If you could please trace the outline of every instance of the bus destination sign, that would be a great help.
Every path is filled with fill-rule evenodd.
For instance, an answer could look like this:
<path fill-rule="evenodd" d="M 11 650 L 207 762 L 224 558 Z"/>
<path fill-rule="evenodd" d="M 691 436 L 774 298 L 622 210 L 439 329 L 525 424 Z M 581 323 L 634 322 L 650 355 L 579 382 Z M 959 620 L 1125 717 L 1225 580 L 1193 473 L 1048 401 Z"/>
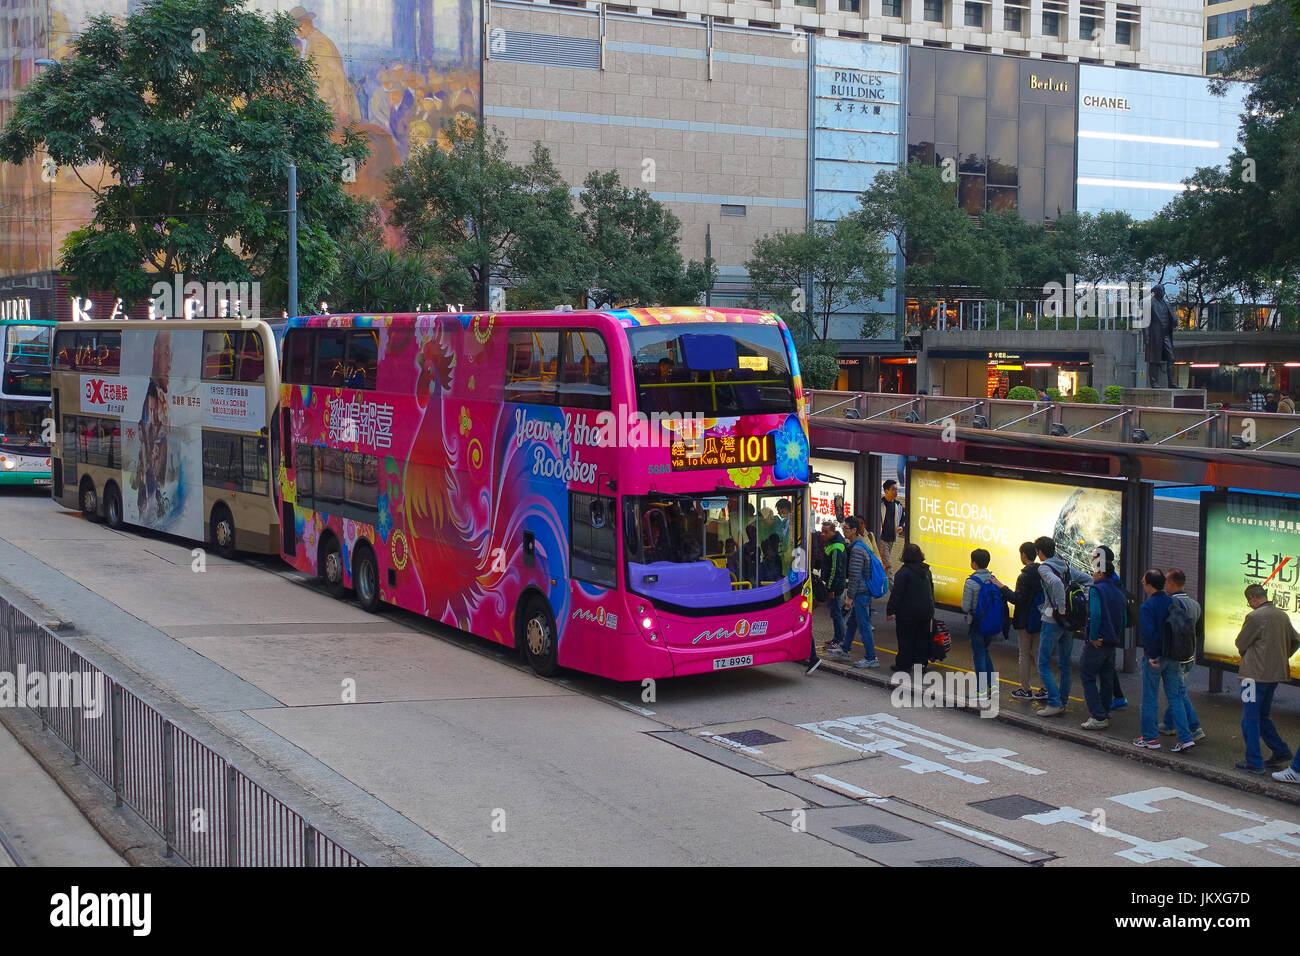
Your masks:
<path fill-rule="evenodd" d="M 671 463 L 673 472 L 721 468 L 740 468 L 771 465 L 774 460 L 774 442 L 771 434 L 743 436 L 708 436 L 698 439 L 676 440 L 671 444 Z"/>

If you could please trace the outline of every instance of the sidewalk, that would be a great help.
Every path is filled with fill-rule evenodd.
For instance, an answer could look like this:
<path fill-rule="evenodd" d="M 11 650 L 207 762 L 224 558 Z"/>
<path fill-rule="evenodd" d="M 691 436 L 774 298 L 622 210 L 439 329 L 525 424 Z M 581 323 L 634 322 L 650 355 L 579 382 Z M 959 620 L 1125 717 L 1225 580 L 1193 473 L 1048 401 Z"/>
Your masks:
<path fill-rule="evenodd" d="M 1245 756 L 1240 724 L 1241 708 L 1236 674 L 1224 673 L 1224 692 L 1212 695 L 1208 689 L 1209 668 L 1196 667 L 1187 678 L 1189 697 L 1207 735 L 1189 751 L 1177 754 L 1168 751 L 1176 737 L 1161 736 L 1161 751 L 1139 749 L 1130 742 L 1139 735 L 1142 683 L 1139 673 L 1121 673 L 1119 677 L 1129 706 L 1110 714 L 1110 728 L 1101 732 L 1081 730 L 1080 724 L 1089 716 L 1083 701 L 1078 664 L 1081 643 L 1076 641 L 1071 678 L 1070 698 L 1065 715 L 1042 719 L 1034 713 L 1044 704 L 1013 700 L 1011 694 L 1019 685 L 1016 635 L 1013 629 L 1011 641 L 999 639 L 990 648 L 1000 687 L 998 720 L 1133 759 L 1176 770 L 1242 790 L 1300 804 L 1300 785 L 1281 784 L 1270 777 L 1275 767 L 1261 777 L 1234 769 Z M 884 620 L 885 598 L 876 602 L 872 619 L 879 669 L 863 670 L 823 657 L 821 669 L 888 688 L 897 647 L 894 622 Z M 1294 748 L 1300 747 L 1300 688 L 1284 685 L 1278 688 L 1271 715 L 1282 738 Z M 953 642 L 945 660 L 931 666 L 943 670 L 972 671 L 972 656 L 963 614 L 941 610 L 937 616 L 948 624 Z M 828 611 L 819 605 L 812 616 L 818 653 L 833 634 Z M 863 652 L 860 639 L 854 643 L 852 660 L 860 659 Z M 1042 687 L 1034 668 L 1034 687 Z M 1161 695 L 1161 715 L 1166 703 Z"/>

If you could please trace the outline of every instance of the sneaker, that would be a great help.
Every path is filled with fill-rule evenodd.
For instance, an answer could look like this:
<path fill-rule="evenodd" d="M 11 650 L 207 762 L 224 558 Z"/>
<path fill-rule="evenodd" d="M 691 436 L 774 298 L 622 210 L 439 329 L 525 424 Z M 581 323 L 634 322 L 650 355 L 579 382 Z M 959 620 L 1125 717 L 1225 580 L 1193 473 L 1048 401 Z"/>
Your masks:
<path fill-rule="evenodd" d="M 1176 735 L 1176 729 L 1162 725 L 1158 725 L 1157 729 L 1159 734 L 1164 735 Z"/>
<path fill-rule="evenodd" d="M 1183 752 L 1194 747 L 1196 742 L 1193 740 L 1188 740 L 1186 741 L 1180 741 L 1172 745 L 1170 749 L 1173 753 Z"/>
<path fill-rule="evenodd" d="M 1091 717 L 1080 725 L 1082 729 L 1089 730 L 1102 730 L 1109 727 L 1109 719 L 1103 719 L 1099 720 L 1093 717 Z"/>
<path fill-rule="evenodd" d="M 1128 706 L 1127 698 L 1121 697 L 1115 699 L 1112 703 L 1110 710 L 1119 710 Z"/>
<path fill-rule="evenodd" d="M 1286 783 L 1300 783 L 1300 773 L 1289 767 L 1281 771 L 1272 774 L 1273 779 Z"/>
<path fill-rule="evenodd" d="M 1045 689 L 1039 688 L 1033 692 L 1033 699 L 1036 701 L 1042 701 L 1047 700 L 1049 696 Z"/>
<path fill-rule="evenodd" d="M 1162 747 L 1157 737 L 1149 739 L 1141 736 L 1132 741 L 1134 746 L 1145 749 L 1158 750 Z"/>
<path fill-rule="evenodd" d="M 1022 688 L 1018 688 L 1010 695 L 1013 700 L 1024 701 L 1030 701 L 1035 699 L 1035 694 L 1031 691 L 1027 691 Z"/>
<path fill-rule="evenodd" d="M 842 661 L 846 661 L 850 659 L 849 653 L 836 644 L 825 651 L 825 656 L 833 660 Z"/>
<path fill-rule="evenodd" d="M 805 662 L 808 666 L 806 672 L 806 676 L 812 674 L 821 664 L 822 660 L 818 657 L 810 662 Z"/>
<path fill-rule="evenodd" d="M 879 660 L 874 658 L 870 659 L 864 658 L 853 663 L 853 667 L 859 669 L 865 669 L 878 668 L 880 665 Z"/>
<path fill-rule="evenodd" d="M 1264 767 L 1255 767 L 1244 761 L 1240 761 L 1235 764 L 1236 769 L 1241 770 L 1256 775 L 1263 775 L 1266 771 Z"/>
<path fill-rule="evenodd" d="M 1195 742 L 1203 739 L 1207 736 L 1206 732 L 1203 728 L 1199 727 L 1192 731 L 1192 738 Z"/>
<path fill-rule="evenodd" d="M 1063 707 L 1049 705 L 1036 711 L 1037 717 L 1050 717 L 1059 715 L 1065 712 L 1065 708 Z"/>

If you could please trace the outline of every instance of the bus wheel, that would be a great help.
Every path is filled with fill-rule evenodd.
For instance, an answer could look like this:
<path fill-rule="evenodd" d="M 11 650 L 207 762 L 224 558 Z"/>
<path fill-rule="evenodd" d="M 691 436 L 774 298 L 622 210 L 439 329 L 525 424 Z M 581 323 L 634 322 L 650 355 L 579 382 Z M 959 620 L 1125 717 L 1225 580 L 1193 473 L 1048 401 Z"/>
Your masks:
<path fill-rule="evenodd" d="M 111 529 L 120 529 L 123 524 L 123 512 L 121 496 L 115 484 L 110 483 L 105 489 L 105 500 L 104 504 L 106 523 Z"/>
<path fill-rule="evenodd" d="M 82 513 L 89 521 L 99 521 L 99 501 L 92 481 L 88 478 L 82 482 L 79 495 Z"/>
<path fill-rule="evenodd" d="M 339 544 L 336 538 L 331 535 L 321 545 L 318 560 L 319 575 L 330 594 L 336 597 L 343 597 L 345 590 L 343 580 L 343 564 Z"/>
<path fill-rule="evenodd" d="M 537 597 L 532 597 L 524 604 L 520 619 L 520 635 L 524 656 L 534 671 L 540 676 L 547 677 L 552 676 L 558 671 L 556 626 L 549 608 L 545 602 Z"/>
<path fill-rule="evenodd" d="M 213 508 L 210 524 L 210 541 L 220 556 L 229 559 L 236 556 L 235 538 L 235 525 L 229 508 L 223 504 Z"/>
<path fill-rule="evenodd" d="M 378 610 L 380 603 L 378 583 L 379 577 L 376 559 L 373 550 L 367 545 L 359 544 L 353 552 L 352 575 L 356 599 L 363 610 L 374 613 Z"/>

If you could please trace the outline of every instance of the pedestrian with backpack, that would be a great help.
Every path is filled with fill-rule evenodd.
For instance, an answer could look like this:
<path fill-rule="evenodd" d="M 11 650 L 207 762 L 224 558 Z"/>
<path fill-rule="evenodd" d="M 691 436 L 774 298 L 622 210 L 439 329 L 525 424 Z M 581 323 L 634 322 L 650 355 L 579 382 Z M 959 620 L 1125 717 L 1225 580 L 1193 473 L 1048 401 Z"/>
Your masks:
<path fill-rule="evenodd" d="M 977 678 L 978 697 L 988 699 L 996 690 L 992 659 L 989 650 L 990 642 L 1004 630 L 1007 614 L 1007 603 L 999 586 L 988 568 L 992 555 L 985 549 L 980 548 L 971 551 L 970 564 L 972 572 L 963 585 L 962 610 L 969 615 L 969 635 L 972 647 L 973 665 Z"/>
<path fill-rule="evenodd" d="M 1066 712 L 1069 698 L 1071 657 L 1074 636 L 1082 632 L 1087 622 L 1087 588 L 1091 583 L 1091 577 L 1069 567 L 1065 560 L 1057 556 L 1054 538 L 1043 536 L 1036 539 L 1034 543 L 1039 562 L 1039 574 L 1044 593 L 1038 660 L 1039 673 L 1047 694 L 1047 705 L 1036 712 L 1039 717 L 1057 716 Z M 1055 655 L 1058 664 L 1059 682 L 1052 676 L 1052 660 Z"/>
<path fill-rule="evenodd" d="M 1196 652 L 1202 624 L 1202 610 L 1198 602 L 1185 592 L 1186 576 L 1182 569 L 1174 568 L 1165 572 L 1166 579 L 1165 592 L 1173 598 L 1175 607 L 1171 607 L 1170 628 L 1174 627 L 1174 611 L 1178 608 L 1186 612 L 1186 624 L 1180 616 L 1177 628 L 1190 628 L 1182 638 L 1186 658 L 1180 662 L 1179 669 L 1183 677 L 1185 688 L 1187 676 L 1195 666 Z M 1205 737 L 1206 733 L 1202 726 L 1190 700 L 1190 695 L 1185 693 L 1187 722 L 1194 741 L 1199 741 Z M 1157 729 L 1161 735 L 1171 735 L 1175 733 L 1171 712 L 1168 706 Z"/>
<path fill-rule="evenodd" d="M 1046 690 L 1035 690 L 1032 685 L 1032 674 L 1036 672 L 1038 645 L 1042 622 L 1042 606 L 1044 595 L 1036 559 L 1037 553 L 1034 542 L 1024 542 L 1018 547 L 1022 566 L 1014 592 L 994 577 L 994 583 L 1000 587 L 1003 598 L 1015 607 L 1011 623 L 1017 631 L 1019 687 L 1010 694 L 1013 700 L 1026 701 L 1047 700 Z"/>
<path fill-rule="evenodd" d="M 1080 671 L 1086 705 L 1090 715 L 1080 726 L 1086 730 L 1102 730 L 1108 728 L 1110 707 L 1116 696 L 1114 688 L 1116 649 L 1123 644 L 1126 621 L 1126 600 L 1115 573 L 1114 553 L 1107 546 L 1100 546 L 1092 552 L 1093 585 L 1089 592 L 1090 607 L 1087 638 L 1080 661 Z"/>
<path fill-rule="evenodd" d="M 1143 653 L 1142 663 L 1143 691 L 1140 711 L 1141 735 L 1133 741 L 1134 746 L 1145 749 L 1160 750 L 1157 723 L 1160 688 L 1164 687 L 1178 739 L 1171 749 L 1175 754 L 1195 746 L 1187 720 L 1186 693 L 1179 661 L 1172 656 L 1181 653 L 1181 649 L 1171 646 L 1170 633 L 1167 625 L 1173 600 L 1165 591 L 1165 576 L 1160 570 L 1150 570 L 1144 575 L 1143 588 L 1147 596 L 1139 612 L 1140 636 Z"/>
<path fill-rule="evenodd" d="M 882 561 L 874 551 L 865 520 L 859 516 L 849 516 L 844 522 L 849 548 L 849 554 L 843 607 L 848 614 L 844 648 L 832 648 L 828 655 L 834 659 L 849 660 L 855 632 L 860 630 L 864 647 L 864 657 L 852 666 L 861 669 L 877 668 L 879 664 L 874 645 L 874 637 L 871 623 L 872 599 L 883 596 L 889 587 Z"/>

